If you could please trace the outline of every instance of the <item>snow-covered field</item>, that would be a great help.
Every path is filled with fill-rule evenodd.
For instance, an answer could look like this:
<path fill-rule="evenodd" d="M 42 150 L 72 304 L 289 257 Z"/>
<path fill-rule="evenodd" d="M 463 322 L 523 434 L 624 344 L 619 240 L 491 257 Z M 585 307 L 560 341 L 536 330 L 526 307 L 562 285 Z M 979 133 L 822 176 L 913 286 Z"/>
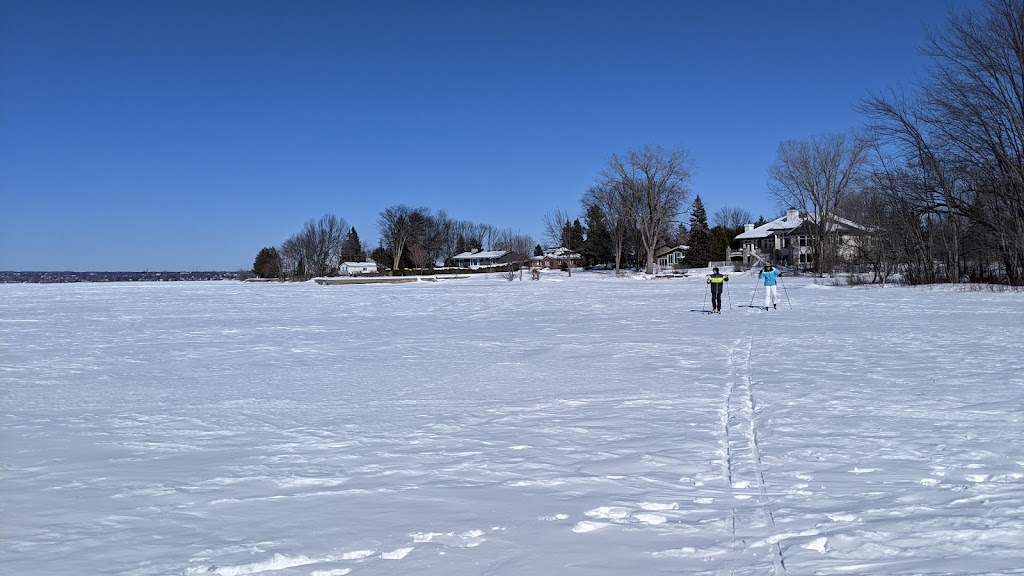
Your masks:
<path fill-rule="evenodd" d="M 804 278 L 783 278 L 791 303 L 769 312 L 748 308 L 755 280 L 733 276 L 722 315 L 703 315 L 704 278 L 646 280 L 551 272 L 540 281 L 505 282 L 496 276 L 399 285 L 319 286 L 315 284 L 169 283 L 0 286 L 0 565 L 4 574 L 89 575 L 302 574 L 311 576 L 429 574 L 448 575 L 797 574 L 1024 574 L 1024 295 L 949 288 L 831 288 Z"/>

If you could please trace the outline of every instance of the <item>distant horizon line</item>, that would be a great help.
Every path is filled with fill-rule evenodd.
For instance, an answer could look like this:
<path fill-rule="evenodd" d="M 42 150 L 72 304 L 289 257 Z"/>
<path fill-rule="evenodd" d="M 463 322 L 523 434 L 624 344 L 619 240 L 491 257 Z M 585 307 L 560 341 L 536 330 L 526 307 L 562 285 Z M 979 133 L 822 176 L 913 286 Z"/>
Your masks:
<path fill-rule="evenodd" d="M 211 273 L 234 273 L 244 270 L 240 268 L 231 270 L 227 269 L 204 269 L 182 270 L 164 270 L 144 269 L 140 270 L 120 269 L 96 270 L 55 269 L 11 270 L 0 270 L 0 274 L 18 274 L 41 273 L 65 273 L 88 274 L 114 274 L 121 273 L 144 274 L 188 274 Z"/>

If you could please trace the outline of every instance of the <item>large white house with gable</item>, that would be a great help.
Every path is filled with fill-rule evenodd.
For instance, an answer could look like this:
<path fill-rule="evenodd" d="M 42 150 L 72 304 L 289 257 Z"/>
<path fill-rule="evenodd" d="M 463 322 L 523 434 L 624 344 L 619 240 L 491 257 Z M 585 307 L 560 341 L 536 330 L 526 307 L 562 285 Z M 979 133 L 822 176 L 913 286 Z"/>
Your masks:
<path fill-rule="evenodd" d="M 801 215 L 797 209 L 788 209 L 785 215 L 757 227 L 752 224 L 746 224 L 743 232 L 734 238 L 741 243 L 740 249 L 729 252 L 730 260 L 742 262 L 745 266 L 753 266 L 762 261 L 777 264 L 802 268 L 814 267 L 814 250 L 815 234 L 813 227 L 817 227 L 817 215 L 813 214 Z M 854 256 L 857 244 L 868 232 L 867 228 L 844 218 L 834 217 L 828 232 L 837 236 L 840 259 L 848 259 Z"/>

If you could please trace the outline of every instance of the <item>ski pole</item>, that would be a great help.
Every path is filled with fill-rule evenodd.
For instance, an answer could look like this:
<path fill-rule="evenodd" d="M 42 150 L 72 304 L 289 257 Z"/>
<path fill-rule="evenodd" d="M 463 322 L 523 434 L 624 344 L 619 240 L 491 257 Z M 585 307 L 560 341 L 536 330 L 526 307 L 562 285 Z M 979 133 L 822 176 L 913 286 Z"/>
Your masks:
<path fill-rule="evenodd" d="M 726 283 L 725 281 L 728 300 L 729 300 L 730 310 L 732 309 L 731 296 L 731 292 L 727 281 Z"/>
<path fill-rule="evenodd" d="M 706 284 L 706 288 L 704 296 L 704 301 L 702 305 L 702 313 L 707 311 L 706 310 L 706 303 L 709 284 L 707 282 Z"/>
<path fill-rule="evenodd" d="M 750 303 L 748 307 L 753 307 L 753 302 L 756 295 L 757 289 L 759 288 L 760 284 L 761 283 L 755 283 L 755 286 L 751 296 Z"/>
<path fill-rule="evenodd" d="M 782 286 L 787 299 L 787 303 L 789 304 L 790 309 L 792 309 L 792 307 L 790 299 L 788 295 L 788 291 L 785 286 L 784 282 L 782 280 L 780 274 L 779 281 Z"/>

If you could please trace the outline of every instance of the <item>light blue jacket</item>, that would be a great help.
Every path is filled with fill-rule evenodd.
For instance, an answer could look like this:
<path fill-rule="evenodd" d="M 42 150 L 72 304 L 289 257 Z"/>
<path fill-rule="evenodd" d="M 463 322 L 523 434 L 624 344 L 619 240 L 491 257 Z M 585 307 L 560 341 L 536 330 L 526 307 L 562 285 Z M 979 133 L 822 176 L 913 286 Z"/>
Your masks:
<path fill-rule="evenodd" d="M 771 271 L 767 272 L 762 271 L 758 274 L 758 278 L 764 278 L 764 286 L 773 286 L 777 285 L 777 277 L 783 274 L 778 270 L 773 268 Z"/>

